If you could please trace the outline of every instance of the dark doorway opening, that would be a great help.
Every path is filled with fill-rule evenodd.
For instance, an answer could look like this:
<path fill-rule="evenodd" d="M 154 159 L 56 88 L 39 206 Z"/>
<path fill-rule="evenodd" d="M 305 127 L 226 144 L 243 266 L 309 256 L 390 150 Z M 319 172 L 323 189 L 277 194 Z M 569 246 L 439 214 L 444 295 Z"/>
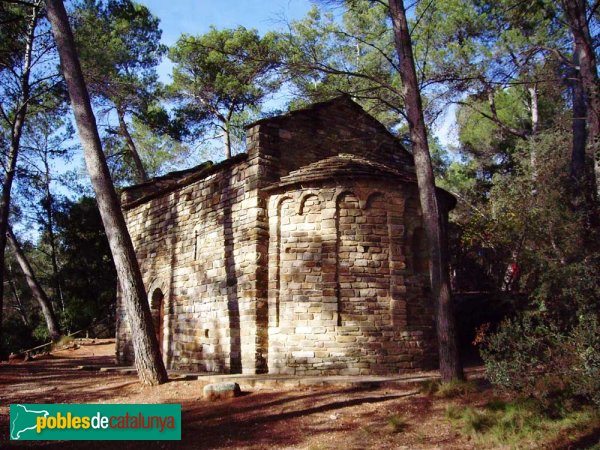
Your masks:
<path fill-rule="evenodd" d="M 161 289 L 157 288 L 152 293 L 150 304 L 152 318 L 155 331 L 156 335 L 159 345 L 159 349 L 162 356 L 163 350 L 164 324 L 164 295 Z"/>

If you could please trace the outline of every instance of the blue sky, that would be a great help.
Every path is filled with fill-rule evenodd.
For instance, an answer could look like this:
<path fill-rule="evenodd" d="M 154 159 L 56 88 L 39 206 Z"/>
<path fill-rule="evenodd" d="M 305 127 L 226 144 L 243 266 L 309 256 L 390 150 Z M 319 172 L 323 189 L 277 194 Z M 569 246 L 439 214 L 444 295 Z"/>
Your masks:
<path fill-rule="evenodd" d="M 163 31 L 162 42 L 169 46 L 173 45 L 182 33 L 197 35 L 206 33 L 212 25 L 217 28 L 234 28 L 241 25 L 247 28 L 256 28 L 262 35 L 267 31 L 284 28 L 286 20 L 291 21 L 301 19 L 313 5 L 309 0 L 176 0 L 138 0 L 143 4 L 147 6 L 153 14 L 161 19 L 160 27 Z M 162 81 L 168 82 L 172 65 L 165 59 L 158 70 Z"/>
<path fill-rule="evenodd" d="M 300 18 L 309 10 L 311 3 L 307 0 L 220 0 L 216 1 L 202 0 L 139 0 L 144 4 L 160 19 L 164 43 L 168 45 L 174 43 L 181 33 L 202 34 L 208 31 L 209 27 L 213 25 L 218 28 L 228 28 L 240 25 L 250 28 L 256 28 L 262 33 L 281 25 L 282 16 L 292 20 Z"/>

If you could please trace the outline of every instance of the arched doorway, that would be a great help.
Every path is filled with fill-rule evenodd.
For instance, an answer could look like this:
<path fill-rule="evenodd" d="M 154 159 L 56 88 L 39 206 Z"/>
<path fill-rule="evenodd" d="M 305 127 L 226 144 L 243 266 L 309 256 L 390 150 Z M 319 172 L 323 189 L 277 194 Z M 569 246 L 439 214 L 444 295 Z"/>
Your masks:
<path fill-rule="evenodd" d="M 152 293 L 150 302 L 150 306 L 153 324 L 159 345 L 159 349 L 162 355 L 163 351 L 163 345 L 164 323 L 164 295 L 161 289 L 157 287 Z"/>

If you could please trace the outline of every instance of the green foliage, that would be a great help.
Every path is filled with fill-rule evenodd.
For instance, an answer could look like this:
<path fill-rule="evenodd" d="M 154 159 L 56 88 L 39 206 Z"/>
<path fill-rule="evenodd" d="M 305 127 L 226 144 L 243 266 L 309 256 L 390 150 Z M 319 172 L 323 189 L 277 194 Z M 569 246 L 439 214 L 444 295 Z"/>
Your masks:
<path fill-rule="evenodd" d="M 598 333 L 598 299 L 600 295 L 600 264 L 594 250 L 582 243 L 593 241 L 594 230 L 586 222 L 586 212 L 573 207 L 569 173 L 571 137 L 565 130 L 565 101 L 556 98 L 561 89 L 545 84 L 539 105 L 543 119 L 537 134 L 518 139 L 468 106 L 459 111 L 460 134 L 466 159 L 450 166 L 444 177 L 444 184 L 459 195 L 459 206 L 454 213 L 455 259 L 458 274 L 466 279 L 476 274 L 477 285 L 468 287 L 518 294 L 510 315 L 494 332 L 486 333 L 481 351 L 490 381 L 502 388 L 534 398 L 539 405 L 549 410 L 576 400 L 598 403 L 598 357 L 600 350 L 594 333 Z M 527 115 L 527 97 L 518 95 L 520 88 L 510 88 L 495 96 L 498 115 L 504 124 L 526 130 Z M 482 100 L 473 99 L 481 110 L 490 115 L 489 106 Z M 520 272 L 512 279 L 508 270 L 515 263 Z M 475 428 L 480 417 L 475 413 L 472 419 Z"/>
<path fill-rule="evenodd" d="M 464 408 L 458 405 L 454 404 L 451 404 L 446 407 L 445 412 L 445 417 L 453 421 L 460 419 Z"/>
<path fill-rule="evenodd" d="M 173 142 L 173 138 L 181 138 L 181 123 L 171 119 L 164 105 L 160 104 L 164 89 L 158 82 L 156 69 L 167 49 L 160 42 L 162 32 L 159 26 L 159 20 L 143 5 L 130 0 L 82 0 L 74 9 L 74 33 L 87 86 L 97 106 L 102 107 L 104 115 L 114 108 L 121 123 L 117 126 L 107 126 L 103 141 L 114 180 L 119 184 L 140 181 L 141 175 L 134 168 L 132 152 L 143 153 L 142 162 L 150 165 L 144 168 L 150 176 L 168 170 L 168 165 L 186 156 L 190 150 Z M 139 149 L 140 126 L 142 122 L 147 144 L 149 132 L 157 133 L 152 139 L 157 146 L 156 154 L 146 144 L 143 150 Z M 127 132 L 132 135 L 135 149 L 127 144 Z M 138 134 L 129 129 L 137 125 Z"/>
<path fill-rule="evenodd" d="M 540 310 L 544 311 L 556 320 L 567 325 L 577 322 L 583 316 L 598 314 L 600 308 L 596 300 L 600 298 L 600 281 L 598 276 L 600 269 L 600 254 L 590 254 L 581 260 L 577 260 L 568 264 L 548 264 L 540 275 L 538 284 L 533 293 L 533 297 Z"/>
<path fill-rule="evenodd" d="M 54 193 L 58 184 L 63 188 L 66 184 L 62 175 L 53 170 L 55 164 L 67 163 L 72 160 L 75 147 L 71 145 L 75 132 L 69 120 L 65 116 L 65 108 L 58 108 L 39 115 L 31 116 L 24 127 L 24 133 L 22 138 L 21 159 L 16 177 L 16 182 L 13 188 L 13 208 L 18 211 L 17 216 L 31 223 L 32 228 L 38 228 L 40 233 L 45 233 L 52 224 L 48 222 L 48 209 L 53 207 L 52 203 L 58 200 L 60 196 Z"/>
<path fill-rule="evenodd" d="M 26 11 L 23 7 L 5 2 L 0 2 L 0 22 L 2 25 L 0 28 L 0 71 L 17 66 L 23 46 L 23 41 L 26 31 L 26 22 L 25 17 Z"/>
<path fill-rule="evenodd" d="M 50 341 L 50 337 L 47 326 L 44 322 L 39 322 L 36 328 L 33 330 L 32 335 L 35 340 L 39 342 L 45 342 L 43 343 Z"/>
<path fill-rule="evenodd" d="M 518 258 L 522 273 L 517 287 L 528 294 L 529 302 L 521 306 L 522 312 L 501 324 L 497 332 L 487 336 L 482 352 L 491 381 L 507 389 L 524 393 L 546 403 L 556 397 L 570 398 L 580 394 L 589 400 L 597 401 L 598 384 L 590 383 L 590 378 L 598 373 L 594 362 L 600 353 L 598 343 L 592 339 L 579 339 L 584 347 L 575 352 L 576 336 L 596 331 L 599 310 L 597 302 L 600 295 L 600 260 L 592 250 L 582 245 L 586 224 L 581 212 L 571 207 L 568 172 L 568 136 L 559 131 L 548 131 L 518 145 L 516 164 L 512 173 L 494 176 L 488 204 L 493 226 L 489 233 L 494 239 L 495 248 L 505 248 L 505 261 Z M 571 375 L 575 373 L 585 374 L 580 379 Z"/>
<path fill-rule="evenodd" d="M 571 379 L 570 383 L 574 394 L 582 396 L 592 401 L 597 405 L 600 405 L 600 321 L 598 316 L 584 315 L 576 326 L 567 337 L 566 348 L 572 352 L 572 358 L 574 359 L 573 370 L 570 375 Z"/>
<path fill-rule="evenodd" d="M 119 107 L 131 107 L 140 103 L 151 89 L 156 87 L 156 76 L 155 69 L 166 49 L 160 44 L 161 31 L 159 27 L 159 19 L 152 15 L 146 7 L 130 0 L 83 0 L 74 10 L 74 32 L 80 59 L 88 88 L 92 94 Z"/>
<path fill-rule="evenodd" d="M 114 317 L 114 310 L 117 280 L 108 243 L 94 199 L 84 197 L 76 203 L 67 204 L 56 216 L 58 241 L 61 261 L 61 276 L 65 281 L 65 309 L 61 314 L 61 322 L 64 330 L 71 332 L 88 327 L 92 322 Z"/>
<path fill-rule="evenodd" d="M 473 408 L 467 407 L 461 412 L 460 418 L 463 422 L 463 427 L 464 431 L 468 434 L 472 434 L 483 433 L 490 429 L 493 426 L 494 422 L 493 418 L 491 416 Z"/>
<path fill-rule="evenodd" d="M 101 331 L 103 337 L 114 335 L 115 302 L 117 279 L 110 251 L 96 203 L 93 199 L 84 197 L 75 202 L 64 199 L 53 204 L 52 214 L 56 221 L 55 229 L 59 270 L 58 276 L 62 283 L 62 302 L 56 290 L 47 231 L 40 233 L 39 240 L 34 244 L 23 242 L 23 249 L 46 293 L 50 297 L 61 328 L 66 333 L 86 329 L 93 323 L 105 320 L 106 326 L 104 330 L 91 330 L 91 335 Z M 11 253 L 7 253 L 7 280 L 5 292 L 5 316 L 2 339 L 8 351 L 17 352 L 48 342 L 49 338 L 46 323 L 40 311 L 38 302 L 34 299 L 22 273 L 12 267 L 18 267 Z"/>
<path fill-rule="evenodd" d="M 183 167 L 191 167 L 207 160 L 206 155 L 175 139 L 166 133 L 161 133 L 154 130 L 143 121 L 133 116 L 129 131 L 135 143 L 135 148 L 149 178 L 156 177 L 175 170 L 179 170 Z M 135 165 L 131 152 L 120 135 L 113 133 L 103 136 L 103 148 L 114 185 L 120 187 L 135 184 L 140 182 L 139 176 L 134 169 Z"/>
<path fill-rule="evenodd" d="M 173 72 L 174 88 L 193 93 L 203 99 L 212 100 L 211 105 L 215 110 L 233 108 L 235 112 L 239 112 L 249 105 L 257 104 L 272 87 L 273 81 L 271 71 L 273 67 L 271 48 L 276 44 L 276 36 L 271 33 L 261 38 L 256 30 L 250 30 L 241 27 L 231 30 L 218 30 L 214 28 L 200 38 L 184 34 L 170 51 L 169 56 L 176 65 Z"/>
<path fill-rule="evenodd" d="M 162 175 L 170 171 L 176 170 L 183 166 L 190 167 L 199 164 L 205 160 L 199 161 L 194 151 L 188 146 L 173 138 L 167 133 L 160 134 L 155 130 L 145 124 L 145 122 L 134 117 L 132 121 L 132 127 L 131 134 L 136 143 L 137 149 L 147 171 L 148 175 L 152 177 Z"/>
<path fill-rule="evenodd" d="M 279 39 L 275 33 L 268 33 L 261 37 L 256 30 L 249 30 L 243 27 L 219 30 L 213 28 L 207 33 L 201 36 L 182 35 L 174 46 L 169 51 L 169 57 L 175 65 L 173 69 L 173 82 L 169 87 L 169 91 L 178 105 L 177 115 L 185 123 L 192 138 L 210 132 L 225 133 L 231 137 L 232 128 L 236 128 L 234 117 L 249 110 L 256 112 L 260 111 L 261 105 L 270 94 L 279 88 L 281 80 L 273 71 L 278 65 L 276 54 Z"/>
<path fill-rule="evenodd" d="M 487 337 L 481 352 L 485 362 L 488 375 L 491 382 L 505 389 L 521 393 L 534 398 L 547 408 L 558 399 L 563 401 L 579 396 L 600 406 L 600 329 L 598 315 L 589 313 L 580 315 L 575 325 L 565 328 L 558 325 L 545 314 L 530 314 L 504 321 L 498 331 Z"/>
<path fill-rule="evenodd" d="M 452 213 L 452 253 L 457 271 L 459 289 L 467 290 L 512 290 L 530 295 L 543 284 L 542 277 L 568 263 L 581 262 L 586 258 L 587 249 L 582 246 L 581 239 L 585 231 L 585 224 L 583 215 L 571 207 L 569 168 L 569 136 L 560 130 L 547 130 L 530 139 L 518 141 L 512 152 L 510 170 L 493 173 L 483 167 L 477 158 L 469 158 L 451 163 L 440 185 L 455 193 L 459 201 L 456 209 Z M 507 267 L 514 262 L 518 262 L 521 277 L 508 284 L 506 278 Z"/>
<path fill-rule="evenodd" d="M 23 105 L 27 106 L 25 122 L 33 117 L 49 113 L 62 105 L 66 98 L 58 74 L 53 41 L 49 32 L 49 23 L 45 19 L 40 7 L 36 7 L 35 29 L 32 35 L 28 37 L 28 30 L 32 23 L 33 12 L 34 8 L 25 2 L 16 2 L 12 4 L 3 1 L 0 7 L 0 78 L 0 150 L 5 157 L 12 133 L 16 131 L 13 125 L 18 112 L 22 110 Z M 30 67 L 26 71 L 26 51 L 29 45 L 31 49 Z"/>
<path fill-rule="evenodd" d="M 292 23 L 290 32 L 284 35 L 281 58 L 290 77 L 295 96 L 289 107 L 296 108 L 313 102 L 326 100 L 344 93 L 350 95 L 370 113 L 387 126 L 396 129 L 403 125 L 403 98 L 392 31 L 389 25 L 389 11 L 381 5 L 365 1 L 348 3 L 348 8 L 337 18 L 333 13 L 321 11 L 315 6 L 303 20 Z"/>
<path fill-rule="evenodd" d="M 505 0 L 496 1 L 452 0 L 438 0 L 431 2 L 418 2 L 414 12 L 416 19 L 412 35 L 415 57 L 418 63 L 418 74 L 424 82 L 425 92 L 431 94 L 433 104 L 453 100 L 478 106 L 488 101 L 488 93 L 502 97 L 511 84 L 535 80 L 546 80 L 550 74 L 538 76 L 536 66 L 554 58 L 552 48 L 564 51 L 568 44 L 568 29 L 558 20 L 555 5 L 544 0 L 532 3 L 516 3 Z M 465 100 L 465 93 L 473 96 Z M 511 116 L 503 116 L 511 121 Z"/>
<path fill-rule="evenodd" d="M 508 319 L 503 322 L 497 332 L 487 336 L 482 353 L 486 366 L 488 377 L 491 382 L 499 386 L 532 395 L 536 393 L 536 388 L 541 374 L 550 373 L 554 363 L 552 354 L 558 343 L 560 333 L 556 325 L 548 324 L 536 316 L 529 314 L 520 319 Z M 554 369 L 562 371 L 564 369 L 560 366 Z M 555 381 L 560 381 L 562 377 L 558 376 Z"/>
<path fill-rule="evenodd" d="M 478 158 L 486 169 L 495 171 L 510 168 L 513 163 L 513 154 L 520 138 L 505 132 L 493 121 L 482 116 L 481 111 L 488 115 L 492 115 L 490 106 L 487 100 L 480 100 L 474 99 L 460 108 L 457 113 L 457 124 L 459 128 L 459 137 L 463 151 Z M 530 114 L 528 107 L 527 92 L 521 87 L 507 89 L 495 94 L 495 106 L 498 118 L 505 125 L 513 128 L 526 130 L 531 127 Z"/>

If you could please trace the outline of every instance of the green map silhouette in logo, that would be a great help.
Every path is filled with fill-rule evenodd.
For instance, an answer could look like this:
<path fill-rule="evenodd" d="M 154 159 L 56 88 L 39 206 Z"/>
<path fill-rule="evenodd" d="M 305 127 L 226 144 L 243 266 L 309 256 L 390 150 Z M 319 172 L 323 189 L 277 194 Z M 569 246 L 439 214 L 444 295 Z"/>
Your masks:
<path fill-rule="evenodd" d="M 24 405 L 16 404 L 11 418 L 14 416 L 11 423 L 10 430 L 11 439 L 16 440 L 20 439 L 20 435 L 26 431 L 35 429 L 37 425 L 37 417 L 40 416 L 47 417 L 50 413 L 45 410 L 36 411 L 27 409 Z"/>

